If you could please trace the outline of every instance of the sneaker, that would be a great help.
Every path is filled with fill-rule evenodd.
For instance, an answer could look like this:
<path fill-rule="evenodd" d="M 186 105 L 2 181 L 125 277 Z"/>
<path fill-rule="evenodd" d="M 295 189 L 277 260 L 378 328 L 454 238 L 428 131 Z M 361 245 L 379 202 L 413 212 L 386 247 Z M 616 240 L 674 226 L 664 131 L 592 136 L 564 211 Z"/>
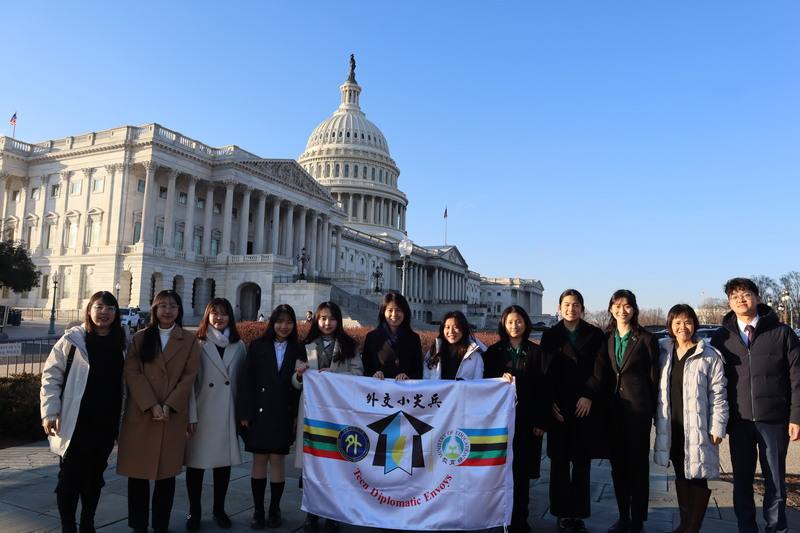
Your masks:
<path fill-rule="evenodd" d="M 268 518 L 266 523 L 266 527 L 272 529 L 280 527 L 282 522 L 281 514 L 279 510 L 278 512 L 270 514 Z"/>
<path fill-rule="evenodd" d="M 213 518 L 217 524 L 221 529 L 231 529 L 232 523 L 228 515 L 223 511 L 216 513 L 214 513 Z"/>
<path fill-rule="evenodd" d="M 200 529 L 200 515 L 194 515 L 190 514 L 186 516 L 185 529 L 188 531 L 196 531 Z"/>
<path fill-rule="evenodd" d="M 572 519 L 572 533 L 589 533 L 583 520 L 579 519 Z"/>
<path fill-rule="evenodd" d="M 560 518 L 557 520 L 558 530 L 561 532 L 572 532 L 572 523 L 573 525 L 572 519 L 568 518 Z"/>
<path fill-rule="evenodd" d="M 265 519 L 263 511 L 254 511 L 253 517 L 250 525 L 251 529 L 258 530 L 264 529 L 265 525 Z"/>
<path fill-rule="evenodd" d="M 317 529 L 319 521 L 319 516 L 315 515 L 311 513 L 307 513 L 303 526 L 305 531 L 312 531 Z"/>

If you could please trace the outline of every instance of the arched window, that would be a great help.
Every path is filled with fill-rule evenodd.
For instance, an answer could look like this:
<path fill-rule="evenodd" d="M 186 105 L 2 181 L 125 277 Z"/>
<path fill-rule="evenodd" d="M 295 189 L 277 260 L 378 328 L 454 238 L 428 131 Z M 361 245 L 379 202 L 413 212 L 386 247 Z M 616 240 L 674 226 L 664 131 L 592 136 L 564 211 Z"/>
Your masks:
<path fill-rule="evenodd" d="M 354 165 L 354 178 L 358 178 L 358 173 L 359 169 L 358 165 Z"/>
<path fill-rule="evenodd" d="M 375 169 L 376 168 L 372 167 L 371 172 L 371 178 L 374 182 L 375 178 Z"/>
<path fill-rule="evenodd" d="M 340 173 L 340 166 L 337 162 L 334 167 L 334 177 L 339 177 Z"/>
<path fill-rule="evenodd" d="M 349 164 L 345 164 L 344 167 L 344 177 L 349 177 Z"/>
<path fill-rule="evenodd" d="M 363 178 L 366 179 L 367 179 L 367 167 L 365 166 L 363 166 Z"/>
<path fill-rule="evenodd" d="M 325 166 L 325 170 L 324 175 L 326 178 L 330 177 L 330 164 L 326 164 Z"/>

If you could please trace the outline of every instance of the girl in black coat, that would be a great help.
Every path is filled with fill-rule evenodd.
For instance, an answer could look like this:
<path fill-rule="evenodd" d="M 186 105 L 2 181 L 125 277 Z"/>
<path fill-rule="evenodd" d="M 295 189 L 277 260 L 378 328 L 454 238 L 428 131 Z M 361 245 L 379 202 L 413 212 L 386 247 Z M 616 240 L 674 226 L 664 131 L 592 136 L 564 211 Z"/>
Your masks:
<path fill-rule="evenodd" d="M 551 460 L 549 492 L 551 514 L 557 517 L 559 531 L 587 532 L 583 519 L 590 515 L 590 459 L 607 456 L 607 446 L 597 446 L 605 441 L 605 413 L 599 377 L 598 353 L 605 344 L 605 336 L 600 329 L 582 320 L 584 301 L 581 293 L 574 289 L 568 289 L 559 296 L 559 311 L 563 319 L 543 334 L 540 346 L 550 362 L 550 379 L 554 392 L 552 411 L 555 422 L 548 430 L 547 453 Z"/>
<path fill-rule="evenodd" d="M 542 439 L 550 417 L 551 393 L 546 379 L 547 365 L 541 350 L 528 339 L 532 328 L 532 323 L 526 311 L 521 306 L 511 305 L 503 311 L 498 327 L 500 341 L 489 347 L 483 355 L 484 363 L 484 378 L 503 377 L 516 383 L 517 393 L 517 404 L 513 445 L 513 457 L 512 470 L 514 482 L 512 520 L 508 531 L 517 532 L 529 532 L 531 528 L 527 521 L 529 500 L 529 479 L 539 477 Z"/>
<path fill-rule="evenodd" d="M 298 341 L 296 314 L 290 305 L 281 304 L 272 311 L 265 334 L 251 343 L 240 377 L 237 399 L 239 416 L 246 450 L 253 453 L 251 485 L 255 508 L 251 527 L 255 529 L 276 528 L 281 525 L 280 501 L 285 485 L 285 457 L 288 453 L 294 436 L 293 425 L 297 412 L 298 393 L 291 383 L 297 360 L 305 358 L 305 349 Z M 264 500 L 268 462 L 270 466 L 270 482 L 271 496 L 268 516 L 265 521 Z"/>
<path fill-rule="evenodd" d="M 367 334 L 364 345 L 363 353 L 364 375 L 381 379 L 394 378 L 398 380 L 411 379 L 422 379 L 423 369 L 421 341 L 419 335 L 412 330 L 410 324 L 411 311 L 407 300 L 398 292 L 389 292 L 384 297 L 378 316 L 378 326 Z"/>
<path fill-rule="evenodd" d="M 651 427 L 656 406 L 659 360 L 659 348 L 656 338 L 638 324 L 638 308 L 634 294 L 628 290 L 618 290 L 611 297 L 608 308 L 611 318 L 605 345 L 601 350 L 600 360 L 602 380 L 609 385 L 609 441 L 613 483 L 619 511 L 619 520 L 609 528 L 608 533 L 637 533 L 643 530 L 643 522 L 647 520 L 649 493 L 649 447 Z"/>

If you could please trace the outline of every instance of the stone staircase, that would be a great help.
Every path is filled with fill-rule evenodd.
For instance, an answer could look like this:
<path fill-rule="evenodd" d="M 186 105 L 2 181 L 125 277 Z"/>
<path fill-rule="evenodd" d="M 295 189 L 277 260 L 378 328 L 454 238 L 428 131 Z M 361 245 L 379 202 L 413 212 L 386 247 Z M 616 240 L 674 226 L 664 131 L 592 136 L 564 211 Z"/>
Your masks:
<path fill-rule="evenodd" d="M 376 303 L 362 296 L 351 294 L 340 288 L 335 285 L 331 285 L 331 301 L 335 302 L 342 308 L 343 318 L 343 325 L 345 328 L 358 327 L 374 327 L 377 322 L 377 318 L 379 307 Z"/>

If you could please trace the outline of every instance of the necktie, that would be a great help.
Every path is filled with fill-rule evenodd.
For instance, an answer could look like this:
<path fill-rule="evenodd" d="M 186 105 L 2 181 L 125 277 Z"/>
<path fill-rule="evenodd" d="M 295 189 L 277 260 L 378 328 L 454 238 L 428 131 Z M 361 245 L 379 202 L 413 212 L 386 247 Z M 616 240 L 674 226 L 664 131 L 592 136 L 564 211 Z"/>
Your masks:
<path fill-rule="evenodd" d="M 747 343 L 748 349 L 751 345 L 754 337 L 754 327 L 751 325 L 747 325 L 745 328 L 745 332 L 748 340 Z"/>

